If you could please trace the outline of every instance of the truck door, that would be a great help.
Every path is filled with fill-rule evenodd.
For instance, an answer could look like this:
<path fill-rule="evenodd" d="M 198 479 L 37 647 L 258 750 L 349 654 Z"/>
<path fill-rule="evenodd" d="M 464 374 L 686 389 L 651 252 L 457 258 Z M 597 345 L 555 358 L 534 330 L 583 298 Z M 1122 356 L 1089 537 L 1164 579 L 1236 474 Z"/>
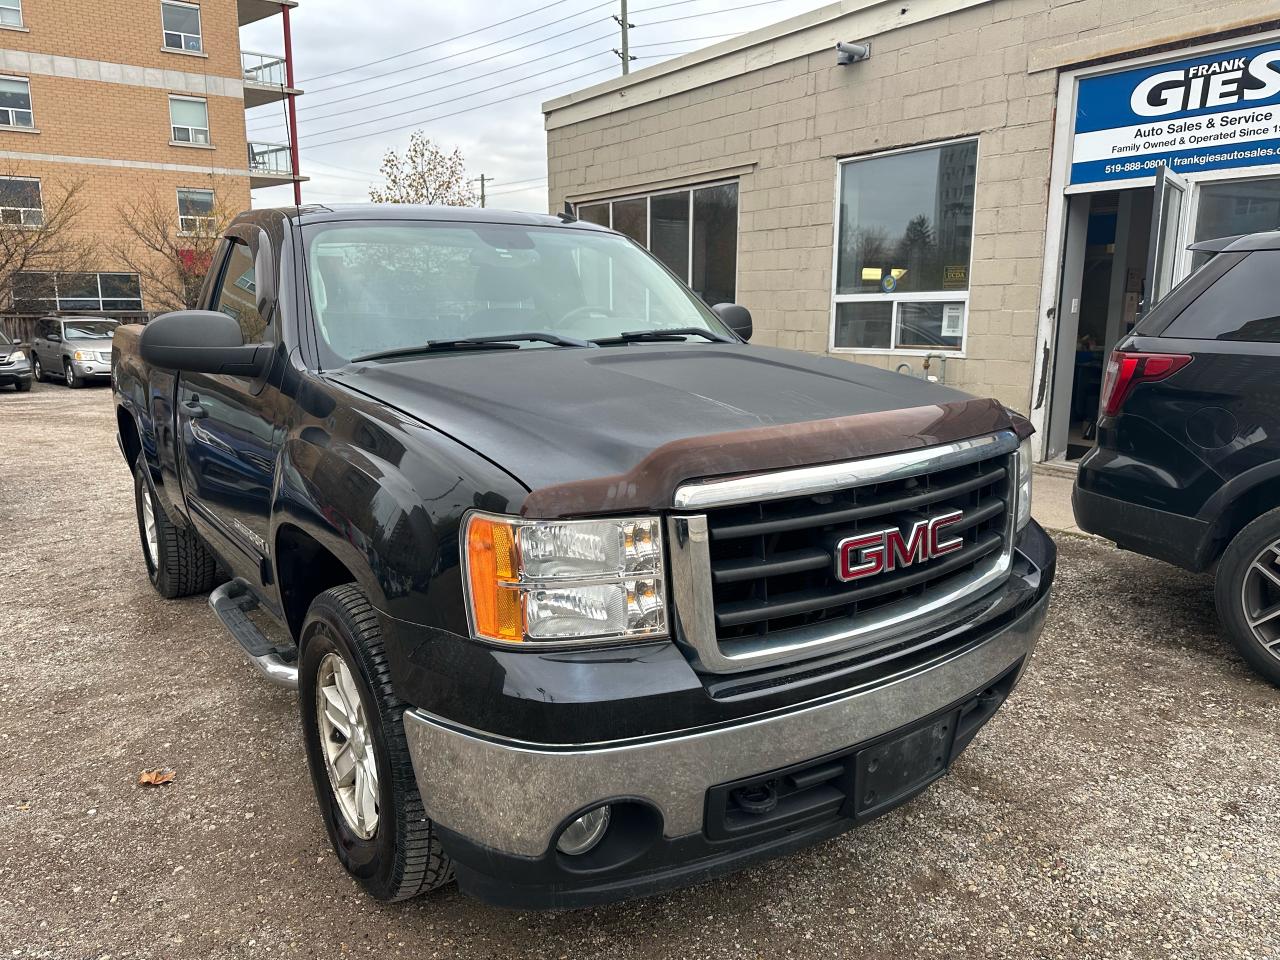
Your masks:
<path fill-rule="evenodd" d="M 270 583 L 270 540 L 269 521 L 276 457 L 281 432 L 279 392 L 270 382 L 270 366 L 257 380 L 234 376 L 181 373 L 177 391 L 177 415 L 182 493 L 193 519 L 234 570 L 252 583 Z M 259 309 L 256 275 L 260 264 L 274 263 L 274 258 L 259 259 L 260 246 L 269 248 L 269 240 L 255 227 L 241 227 L 230 233 L 215 256 L 216 279 L 207 293 L 207 307 L 235 318 L 240 324 L 245 343 L 278 343 L 275 306 L 267 306 L 265 317 Z"/>

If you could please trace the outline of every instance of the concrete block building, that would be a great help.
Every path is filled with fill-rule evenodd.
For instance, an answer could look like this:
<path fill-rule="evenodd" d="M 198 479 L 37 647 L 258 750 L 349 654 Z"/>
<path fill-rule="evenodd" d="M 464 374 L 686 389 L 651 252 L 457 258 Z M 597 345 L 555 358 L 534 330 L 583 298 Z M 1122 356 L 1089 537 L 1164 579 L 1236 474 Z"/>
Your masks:
<path fill-rule="evenodd" d="M 914 0 L 842 0 L 787 21 L 544 103 L 551 207 L 615 227 L 645 245 L 711 303 L 734 299 L 754 313 L 758 341 L 875 364 L 995 397 L 1036 421 L 1041 458 L 1076 458 L 1088 448 L 1107 352 L 1151 303 L 1199 263 L 1186 247 L 1197 239 L 1280 227 L 1280 8 L 1264 0 Z M 841 65 L 835 46 L 841 41 L 870 44 L 869 58 Z"/>
<path fill-rule="evenodd" d="M 121 205 L 145 196 L 157 195 L 171 212 L 176 235 L 197 233 L 214 209 L 247 210 L 252 188 L 300 181 L 292 144 L 252 144 L 246 137 L 245 109 L 275 102 L 285 107 L 299 91 L 291 86 L 287 17 L 296 0 L 0 0 L 0 229 L 33 229 L 43 221 L 51 196 L 74 183 L 83 212 L 73 220 L 75 232 L 88 240 L 96 255 L 76 274 L 23 274 L 14 285 L 15 303 L 0 306 L 16 313 L 88 312 L 126 316 L 153 309 L 145 282 L 113 260 L 108 248 L 121 236 Z M 242 51 L 239 28 L 267 17 L 282 17 L 281 49 L 266 53 Z"/>

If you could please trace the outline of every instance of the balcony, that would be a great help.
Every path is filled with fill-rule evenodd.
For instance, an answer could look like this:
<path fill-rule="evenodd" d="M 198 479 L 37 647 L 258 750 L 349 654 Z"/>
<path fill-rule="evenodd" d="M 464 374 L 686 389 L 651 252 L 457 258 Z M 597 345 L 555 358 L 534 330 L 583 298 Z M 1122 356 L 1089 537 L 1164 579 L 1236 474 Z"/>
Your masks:
<path fill-rule="evenodd" d="M 277 102 L 288 96 L 301 94 L 299 89 L 287 86 L 286 62 L 284 57 L 270 54 L 246 51 L 241 52 L 245 107 L 251 108 Z"/>
<path fill-rule="evenodd" d="M 238 15 L 240 27 L 281 13 L 281 6 L 297 7 L 297 0 L 237 0 Z"/>
<path fill-rule="evenodd" d="M 309 178 L 296 176 L 293 169 L 289 145 L 258 142 L 248 142 L 248 162 L 250 173 L 250 186 L 255 189 L 300 181 L 304 181 Z"/>

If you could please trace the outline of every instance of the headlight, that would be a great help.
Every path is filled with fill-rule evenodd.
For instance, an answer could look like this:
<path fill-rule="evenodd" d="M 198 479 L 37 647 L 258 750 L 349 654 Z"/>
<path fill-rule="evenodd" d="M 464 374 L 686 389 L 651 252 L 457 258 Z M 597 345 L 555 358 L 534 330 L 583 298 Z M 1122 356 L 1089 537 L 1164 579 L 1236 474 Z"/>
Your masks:
<path fill-rule="evenodd" d="M 84 362 L 95 361 L 97 358 L 96 353 L 92 351 L 88 351 L 76 350 L 73 355 L 73 360 Z"/>
<path fill-rule="evenodd" d="M 463 542 L 469 622 L 474 637 L 507 643 L 637 639 L 667 634 L 660 523 L 657 518 L 555 521 L 534 521 L 474 512 L 466 522 Z"/>
<path fill-rule="evenodd" d="M 1030 439 L 1022 441 L 1016 455 L 1017 470 L 1016 513 L 1015 522 L 1017 531 L 1021 531 L 1027 524 L 1031 517 L 1032 485 L 1032 457 Z"/>

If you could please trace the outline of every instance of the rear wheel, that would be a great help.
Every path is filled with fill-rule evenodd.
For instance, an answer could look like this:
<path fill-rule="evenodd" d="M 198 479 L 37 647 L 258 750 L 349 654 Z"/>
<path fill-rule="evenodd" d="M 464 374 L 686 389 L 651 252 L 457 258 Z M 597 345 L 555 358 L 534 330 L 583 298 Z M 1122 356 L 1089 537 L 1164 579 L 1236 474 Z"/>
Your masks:
<path fill-rule="evenodd" d="M 134 469 L 135 503 L 142 550 L 149 577 L 157 592 L 168 599 L 208 592 L 216 585 L 218 573 L 216 559 L 193 529 L 178 527 L 171 522 L 156 495 L 144 454 L 139 453 Z"/>
<path fill-rule="evenodd" d="M 1219 563 L 1215 585 L 1215 599 L 1218 612 L 1231 641 L 1244 659 L 1266 679 L 1280 687 L 1280 508 L 1262 515 L 1244 527 L 1228 545 Z"/>
<path fill-rule="evenodd" d="M 407 746 L 403 723 L 404 704 L 394 695 L 376 614 L 362 591 L 352 583 L 327 590 L 312 602 L 301 632 L 299 698 L 304 737 L 313 784 L 327 831 L 339 861 L 372 897 L 385 901 L 402 900 L 441 886 L 452 878 L 452 868 L 424 811 Z"/>

